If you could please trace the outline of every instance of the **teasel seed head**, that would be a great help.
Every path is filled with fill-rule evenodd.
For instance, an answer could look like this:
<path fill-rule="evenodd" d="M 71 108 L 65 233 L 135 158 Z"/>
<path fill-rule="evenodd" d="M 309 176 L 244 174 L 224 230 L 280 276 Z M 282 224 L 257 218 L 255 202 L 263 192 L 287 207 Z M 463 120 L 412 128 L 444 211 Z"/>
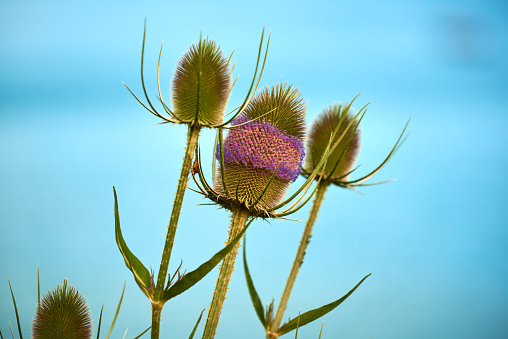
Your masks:
<path fill-rule="evenodd" d="M 225 180 L 231 196 L 248 208 L 256 203 L 256 209 L 265 209 L 277 205 L 283 198 L 291 182 L 295 181 L 300 174 L 305 153 L 302 139 L 305 134 L 305 113 L 306 109 L 300 92 L 290 85 L 280 83 L 270 88 L 266 88 L 253 98 L 242 114 L 234 121 L 223 145 L 224 167 Z M 215 179 L 215 188 L 220 194 L 224 194 L 222 176 L 220 172 Z M 220 148 L 218 144 L 216 157 L 220 162 Z"/>
<path fill-rule="evenodd" d="M 40 303 L 37 307 L 35 316 L 32 326 L 32 338 L 37 339 L 52 339 L 56 338 L 77 339 L 84 339 L 92 338 L 92 320 L 90 314 L 89 308 L 85 299 L 80 293 L 71 286 L 67 286 L 66 279 L 62 285 L 44 295 Z"/>
<path fill-rule="evenodd" d="M 173 113 L 177 119 L 183 123 L 194 124 L 202 126 L 212 126 L 222 122 L 223 117 L 230 91 L 231 70 L 229 62 L 215 42 L 205 38 L 196 45 L 192 45 L 189 50 L 185 53 L 178 63 L 174 75 L 172 86 L 172 97 Z"/>
<path fill-rule="evenodd" d="M 355 163 L 359 152 L 361 140 L 361 133 L 358 127 L 359 121 L 355 120 L 355 114 L 349 111 L 349 104 L 333 104 L 323 110 L 317 117 L 312 124 L 306 146 L 306 156 L 304 162 L 304 172 L 311 173 L 322 158 L 329 144 L 331 136 L 339 125 L 338 129 L 333 139 L 334 142 L 342 138 L 327 160 L 326 165 L 319 175 L 323 178 L 347 181 L 347 178 Z"/>

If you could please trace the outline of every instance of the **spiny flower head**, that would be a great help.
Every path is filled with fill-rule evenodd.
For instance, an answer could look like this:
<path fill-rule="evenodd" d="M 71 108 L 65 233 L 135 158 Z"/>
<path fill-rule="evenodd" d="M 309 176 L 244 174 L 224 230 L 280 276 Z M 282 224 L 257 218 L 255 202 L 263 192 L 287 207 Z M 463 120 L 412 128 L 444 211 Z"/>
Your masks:
<path fill-rule="evenodd" d="M 177 65 L 172 83 L 173 113 L 177 119 L 184 123 L 193 124 L 197 124 L 203 126 L 212 126 L 222 122 L 222 120 L 228 99 L 230 90 L 231 71 L 228 59 L 224 55 L 215 42 L 205 38 L 201 40 L 197 46 L 193 44 L 180 60 Z"/>
<path fill-rule="evenodd" d="M 92 338 L 92 321 L 87 303 L 84 297 L 77 292 L 72 286 L 67 286 L 67 281 L 65 280 L 62 286 L 58 285 L 57 288 L 44 295 L 40 303 L 37 307 L 35 316 L 32 326 L 32 338 L 37 339 L 52 339 L 56 338 L 77 339 L 85 339 Z"/>
<path fill-rule="evenodd" d="M 248 207 L 258 200 L 258 207 L 262 209 L 274 206 L 282 199 L 290 183 L 296 180 L 301 171 L 303 158 L 305 154 L 302 139 L 305 133 L 305 106 L 298 90 L 289 85 L 283 83 L 262 90 L 249 104 L 241 115 L 233 121 L 231 129 L 223 143 L 224 168 L 226 185 L 231 192 L 231 197 L 237 197 L 238 201 Z M 221 173 L 215 179 L 215 187 L 220 193 L 224 193 Z M 220 148 L 218 144 L 216 156 L 220 162 Z M 269 188 L 265 189 L 270 181 Z"/>
<path fill-rule="evenodd" d="M 338 104 L 333 104 L 323 110 L 313 122 L 306 145 L 307 155 L 304 161 L 304 172 L 309 173 L 313 171 L 324 155 L 333 133 L 338 128 L 332 142 L 336 142 L 342 135 L 342 138 L 327 160 L 325 168 L 321 172 L 320 176 L 330 179 L 347 181 L 348 175 L 353 168 L 360 149 L 361 136 L 360 129 L 356 127 L 360 123 L 355 119 L 355 115 L 350 112 L 348 104 L 344 105 Z"/>

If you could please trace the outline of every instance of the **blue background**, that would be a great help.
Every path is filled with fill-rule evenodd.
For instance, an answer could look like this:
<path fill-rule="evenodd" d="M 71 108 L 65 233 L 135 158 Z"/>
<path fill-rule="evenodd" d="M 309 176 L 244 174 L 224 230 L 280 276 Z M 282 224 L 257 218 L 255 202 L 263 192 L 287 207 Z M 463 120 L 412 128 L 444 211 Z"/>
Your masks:
<path fill-rule="evenodd" d="M 161 66 L 162 89 L 168 99 L 174 64 L 201 32 L 218 42 L 227 55 L 235 48 L 236 75 L 241 75 L 230 99 L 230 109 L 242 101 L 248 87 L 263 25 L 273 33 L 262 85 L 285 80 L 299 87 L 308 103 L 309 122 L 322 108 L 336 101 L 348 101 L 361 92 L 356 109 L 373 100 L 364 122 L 359 174 L 365 173 L 382 161 L 410 116 L 412 133 L 393 160 L 375 178 L 379 180 L 397 178 L 397 182 L 362 189 L 363 195 L 335 187 L 328 191 L 285 317 L 323 305 L 343 295 L 368 273 L 373 274 L 343 305 L 324 317 L 323 338 L 508 338 L 508 235 L 506 214 L 508 121 L 508 7 L 504 1 L 335 1 L 177 2 L 21 1 L 3 0 L 0 6 L 0 326 L 5 338 L 15 320 L 7 279 L 12 282 L 26 338 L 37 300 L 37 267 L 40 267 L 42 291 L 55 287 L 66 278 L 87 297 L 96 324 L 104 302 L 104 335 L 112 319 L 125 280 L 128 288 L 112 338 L 133 337 L 150 325 L 150 304 L 135 284 L 115 244 L 112 185 L 117 187 L 124 235 L 132 251 L 148 266 L 158 268 L 185 142 L 185 126 L 162 126 L 129 95 L 122 82 L 141 95 L 139 67 L 144 18 L 147 14 L 146 79 L 149 94 L 155 99 L 157 57 L 161 41 L 165 40 Z M 304 224 L 296 222 L 255 222 L 247 233 L 249 262 L 254 281 L 264 303 L 280 297 Z M 204 200 L 189 190 L 185 199 L 169 272 L 173 272 L 183 258 L 183 266 L 191 271 L 224 245 L 229 214 L 212 206 L 196 206 Z M 240 263 L 231 283 L 216 338 L 265 338 L 249 298 Z M 218 270 L 214 270 L 202 282 L 164 306 L 162 338 L 187 338 L 201 310 L 209 305 Z M 300 329 L 299 338 L 318 338 L 321 320 Z M 204 131 L 201 144 L 211 152 L 212 134 Z M 305 221 L 309 206 L 295 216 Z"/>

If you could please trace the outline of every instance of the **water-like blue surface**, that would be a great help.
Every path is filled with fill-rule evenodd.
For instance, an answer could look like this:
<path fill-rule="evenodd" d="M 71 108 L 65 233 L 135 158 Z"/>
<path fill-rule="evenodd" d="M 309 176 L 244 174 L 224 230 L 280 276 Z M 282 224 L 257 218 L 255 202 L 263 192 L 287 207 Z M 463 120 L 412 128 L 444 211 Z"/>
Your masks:
<path fill-rule="evenodd" d="M 104 302 L 104 324 L 110 324 L 125 280 L 127 293 L 112 338 L 132 338 L 150 325 L 150 304 L 136 286 L 115 244 L 112 185 L 117 188 L 124 237 L 132 250 L 147 265 L 158 269 L 185 142 L 185 127 L 163 125 L 135 102 L 123 85 L 122 80 L 140 95 L 139 64 L 144 15 L 148 16 L 145 74 L 149 93 L 155 100 L 156 86 L 155 70 L 161 40 L 165 40 L 161 68 L 161 86 L 167 100 L 174 64 L 201 32 L 218 42 L 227 54 L 235 49 L 236 75 L 241 75 L 230 99 L 231 109 L 241 102 L 250 82 L 263 24 L 272 34 L 266 69 L 261 84 L 272 84 L 282 79 L 298 86 L 308 102 L 309 121 L 324 107 L 336 101 L 348 101 L 361 91 L 356 108 L 373 101 L 364 120 L 359 175 L 376 166 L 388 152 L 410 116 L 411 135 L 394 159 L 375 177 L 380 180 L 398 178 L 394 183 L 361 189 L 365 196 L 337 188 L 328 191 L 287 311 L 291 317 L 339 298 L 369 272 L 373 275 L 341 306 L 325 317 L 322 338 L 508 338 L 508 223 L 506 218 L 508 121 L 508 6 L 502 1 L 401 1 L 231 2 L 69 2 L 8 1 L 0 3 L 0 248 L 0 329 L 5 337 L 16 322 L 7 279 L 11 280 L 26 338 L 37 300 L 37 266 L 41 273 L 41 287 L 44 292 L 66 279 L 86 295 L 96 324 Z M 250 270 L 264 304 L 280 297 L 303 227 L 303 222 L 255 222 L 247 233 Z M 228 213 L 211 206 L 196 206 L 205 200 L 188 190 L 181 215 L 170 271 L 181 263 L 191 271 L 221 248 L 227 237 Z M 216 338 L 264 338 L 263 331 L 249 300 L 242 265 L 237 265 Z M 187 338 L 201 310 L 209 306 L 218 270 L 214 270 L 202 282 L 164 306 L 162 338 Z M 299 338 L 318 338 L 320 321 L 300 329 Z M 200 141 L 212 160 L 213 136 L 208 130 Z M 295 216 L 305 221 L 309 206 Z"/>

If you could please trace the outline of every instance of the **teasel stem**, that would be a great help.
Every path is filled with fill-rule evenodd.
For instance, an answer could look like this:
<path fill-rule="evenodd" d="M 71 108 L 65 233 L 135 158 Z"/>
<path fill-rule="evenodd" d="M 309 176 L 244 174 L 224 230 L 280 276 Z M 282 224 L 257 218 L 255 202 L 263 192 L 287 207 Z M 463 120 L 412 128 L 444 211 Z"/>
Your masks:
<path fill-rule="evenodd" d="M 152 317 L 151 338 L 153 339 L 157 339 L 159 338 L 160 330 L 160 322 L 162 309 L 162 305 L 154 304 L 152 304 Z"/>
<path fill-rule="evenodd" d="M 240 244 L 240 240 L 232 251 L 224 258 L 220 270 L 219 276 L 217 281 L 209 311 L 208 316 L 202 339 L 213 339 L 215 336 L 222 308 L 226 295 L 231 276 L 234 269 L 234 265 Z M 228 243 L 244 229 L 250 216 L 250 212 L 242 207 L 237 207 L 232 210 L 231 223 L 229 234 Z"/>
<path fill-rule="evenodd" d="M 298 273 L 303 261 L 306 251 L 306 249 L 309 243 L 312 232 L 313 226 L 317 218 L 318 213 L 325 195 L 329 182 L 325 181 L 321 181 L 316 185 L 318 185 L 310 212 L 294 261 L 284 290 L 273 322 L 267 334 L 267 339 L 273 338 L 271 332 L 276 333 L 279 327 L 287 306 L 288 301 Z"/>
<path fill-rule="evenodd" d="M 157 282 L 155 289 L 154 298 L 152 304 L 152 320 L 151 339 L 159 339 L 160 318 L 163 305 L 163 302 L 158 303 L 162 298 L 170 259 L 178 222 L 186 188 L 187 188 L 188 176 L 194 154 L 196 148 L 201 127 L 196 125 L 189 125 L 187 139 L 187 143 L 180 176 L 174 201 L 170 220 L 168 226 L 168 230 L 159 270 Z"/>

